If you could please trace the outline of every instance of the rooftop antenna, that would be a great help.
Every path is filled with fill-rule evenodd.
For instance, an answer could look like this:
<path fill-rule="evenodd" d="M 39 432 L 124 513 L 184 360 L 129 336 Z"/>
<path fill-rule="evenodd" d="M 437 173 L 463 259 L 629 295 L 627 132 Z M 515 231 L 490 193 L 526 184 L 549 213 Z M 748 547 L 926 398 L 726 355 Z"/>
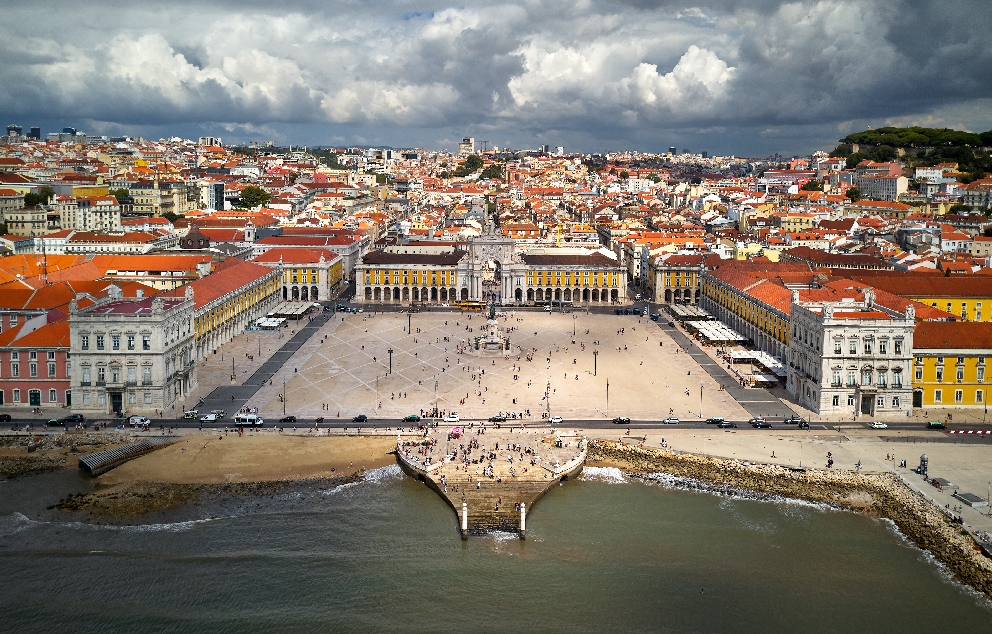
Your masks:
<path fill-rule="evenodd" d="M 487 146 L 488 142 L 487 140 L 483 140 L 482 142 L 484 145 L 484 152 L 487 151 Z"/>

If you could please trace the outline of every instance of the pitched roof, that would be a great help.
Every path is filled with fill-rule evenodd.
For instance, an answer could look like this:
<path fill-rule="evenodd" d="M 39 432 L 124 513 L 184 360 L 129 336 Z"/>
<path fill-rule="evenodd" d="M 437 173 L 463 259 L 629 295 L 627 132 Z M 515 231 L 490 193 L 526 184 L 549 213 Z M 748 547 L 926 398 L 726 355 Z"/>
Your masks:
<path fill-rule="evenodd" d="M 914 349 L 950 349 L 955 350 L 978 349 L 992 350 L 992 323 L 986 322 L 918 322 L 915 327 L 913 345 Z"/>
<path fill-rule="evenodd" d="M 376 251 L 370 252 L 363 257 L 363 263 L 381 265 L 408 264 L 429 264 L 447 266 L 456 265 L 461 259 L 467 255 L 467 251 L 455 249 L 451 252 L 440 254 L 429 254 L 415 253 L 411 254 Z"/>

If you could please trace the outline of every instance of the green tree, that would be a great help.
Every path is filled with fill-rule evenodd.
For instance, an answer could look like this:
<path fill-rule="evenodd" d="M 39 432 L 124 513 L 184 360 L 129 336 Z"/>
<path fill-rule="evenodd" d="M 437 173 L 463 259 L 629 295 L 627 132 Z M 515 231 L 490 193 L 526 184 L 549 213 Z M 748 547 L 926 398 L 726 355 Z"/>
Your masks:
<path fill-rule="evenodd" d="M 39 191 L 39 196 L 42 198 L 43 204 L 47 204 L 51 199 L 55 197 L 56 194 L 52 187 L 47 186 L 43 186 Z"/>
<path fill-rule="evenodd" d="M 619 177 L 622 180 L 627 180 L 629 177 L 629 172 L 625 170 L 624 170 L 620 172 Z"/>
<path fill-rule="evenodd" d="M 850 187 L 846 192 L 846 196 L 853 202 L 858 201 L 861 197 L 859 189 L 855 187 Z"/>
<path fill-rule="evenodd" d="M 55 196 L 55 192 L 50 186 L 43 186 L 37 193 L 31 192 L 24 194 L 24 202 L 25 206 L 30 207 L 47 204 Z"/>
<path fill-rule="evenodd" d="M 812 179 L 803 184 L 801 191 L 822 191 L 822 184 L 817 179 Z"/>
<path fill-rule="evenodd" d="M 972 210 L 971 206 L 964 204 L 958 203 L 950 206 L 950 213 L 968 212 Z"/>
<path fill-rule="evenodd" d="M 480 178 L 487 179 L 498 179 L 502 177 L 503 163 L 493 163 L 483 169 Z"/>
<path fill-rule="evenodd" d="M 251 208 L 266 204 L 271 199 L 271 195 L 261 187 L 253 186 L 246 186 L 241 190 L 239 206 L 243 208 Z"/>
<path fill-rule="evenodd" d="M 184 218 L 184 215 L 177 214 L 171 211 L 169 211 L 162 214 L 162 217 L 166 219 L 171 223 L 175 223 L 179 219 Z"/>
<path fill-rule="evenodd" d="M 123 199 L 129 196 L 129 190 L 126 188 L 118 188 L 109 191 L 109 194 L 117 199 L 119 205 Z"/>
<path fill-rule="evenodd" d="M 483 165 L 483 160 L 477 155 L 473 154 L 465 158 L 467 159 L 456 169 L 455 174 L 457 176 L 464 177 L 479 171 Z"/>
<path fill-rule="evenodd" d="M 386 184 L 387 180 L 387 176 L 384 174 L 377 174 L 376 176 L 376 180 L 377 184 Z"/>

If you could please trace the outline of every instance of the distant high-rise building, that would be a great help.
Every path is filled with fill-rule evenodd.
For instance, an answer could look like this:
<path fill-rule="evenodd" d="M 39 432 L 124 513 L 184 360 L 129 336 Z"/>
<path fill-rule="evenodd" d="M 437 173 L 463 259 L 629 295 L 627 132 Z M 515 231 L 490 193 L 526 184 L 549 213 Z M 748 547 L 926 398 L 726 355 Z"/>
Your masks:
<path fill-rule="evenodd" d="M 71 127 L 64 127 L 62 131 L 63 134 L 75 135 L 77 131 L 76 130 L 75 128 Z"/>
<path fill-rule="evenodd" d="M 465 157 L 475 153 L 475 141 L 473 137 L 464 137 L 458 146 L 458 156 Z"/>
<path fill-rule="evenodd" d="M 41 139 L 41 131 L 40 127 L 31 127 L 28 136 L 28 138 L 39 140 Z"/>
<path fill-rule="evenodd" d="M 707 151 L 703 151 L 701 154 L 702 158 L 704 159 L 708 158 L 708 153 Z"/>
<path fill-rule="evenodd" d="M 15 124 L 11 124 L 6 127 L 7 136 L 12 137 L 16 137 L 21 136 L 22 131 L 22 127 Z"/>
<path fill-rule="evenodd" d="M 677 153 L 677 148 L 674 146 L 673 146 L 669 148 L 668 153 L 672 155 L 678 154 Z"/>
<path fill-rule="evenodd" d="M 222 140 L 218 137 L 207 136 L 203 137 L 200 137 L 197 144 L 203 147 L 212 146 L 222 146 Z"/>
<path fill-rule="evenodd" d="M 557 146 L 555 152 L 555 156 L 560 156 L 564 155 L 564 150 L 563 146 Z"/>
<path fill-rule="evenodd" d="M 687 155 L 691 153 L 689 149 L 683 149 L 682 152 L 682 154 L 686 154 Z"/>

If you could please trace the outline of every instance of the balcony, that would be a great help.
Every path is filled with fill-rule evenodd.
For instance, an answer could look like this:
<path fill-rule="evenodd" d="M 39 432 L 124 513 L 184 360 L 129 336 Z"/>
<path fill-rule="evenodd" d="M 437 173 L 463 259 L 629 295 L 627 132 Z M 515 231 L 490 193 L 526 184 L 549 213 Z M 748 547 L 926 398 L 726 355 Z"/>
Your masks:
<path fill-rule="evenodd" d="M 128 380 L 127 382 L 126 380 L 126 385 L 130 387 L 133 387 L 137 385 L 137 381 L 135 380 Z"/>
<path fill-rule="evenodd" d="M 89 381 L 81 381 L 80 384 L 80 386 L 87 387 L 91 385 L 91 382 Z"/>
<path fill-rule="evenodd" d="M 99 381 L 99 380 L 95 382 L 95 385 L 99 387 L 105 387 L 107 383 L 105 382 L 107 381 Z"/>
<path fill-rule="evenodd" d="M 144 386 L 150 386 L 154 383 L 150 380 L 142 380 L 141 385 Z"/>

